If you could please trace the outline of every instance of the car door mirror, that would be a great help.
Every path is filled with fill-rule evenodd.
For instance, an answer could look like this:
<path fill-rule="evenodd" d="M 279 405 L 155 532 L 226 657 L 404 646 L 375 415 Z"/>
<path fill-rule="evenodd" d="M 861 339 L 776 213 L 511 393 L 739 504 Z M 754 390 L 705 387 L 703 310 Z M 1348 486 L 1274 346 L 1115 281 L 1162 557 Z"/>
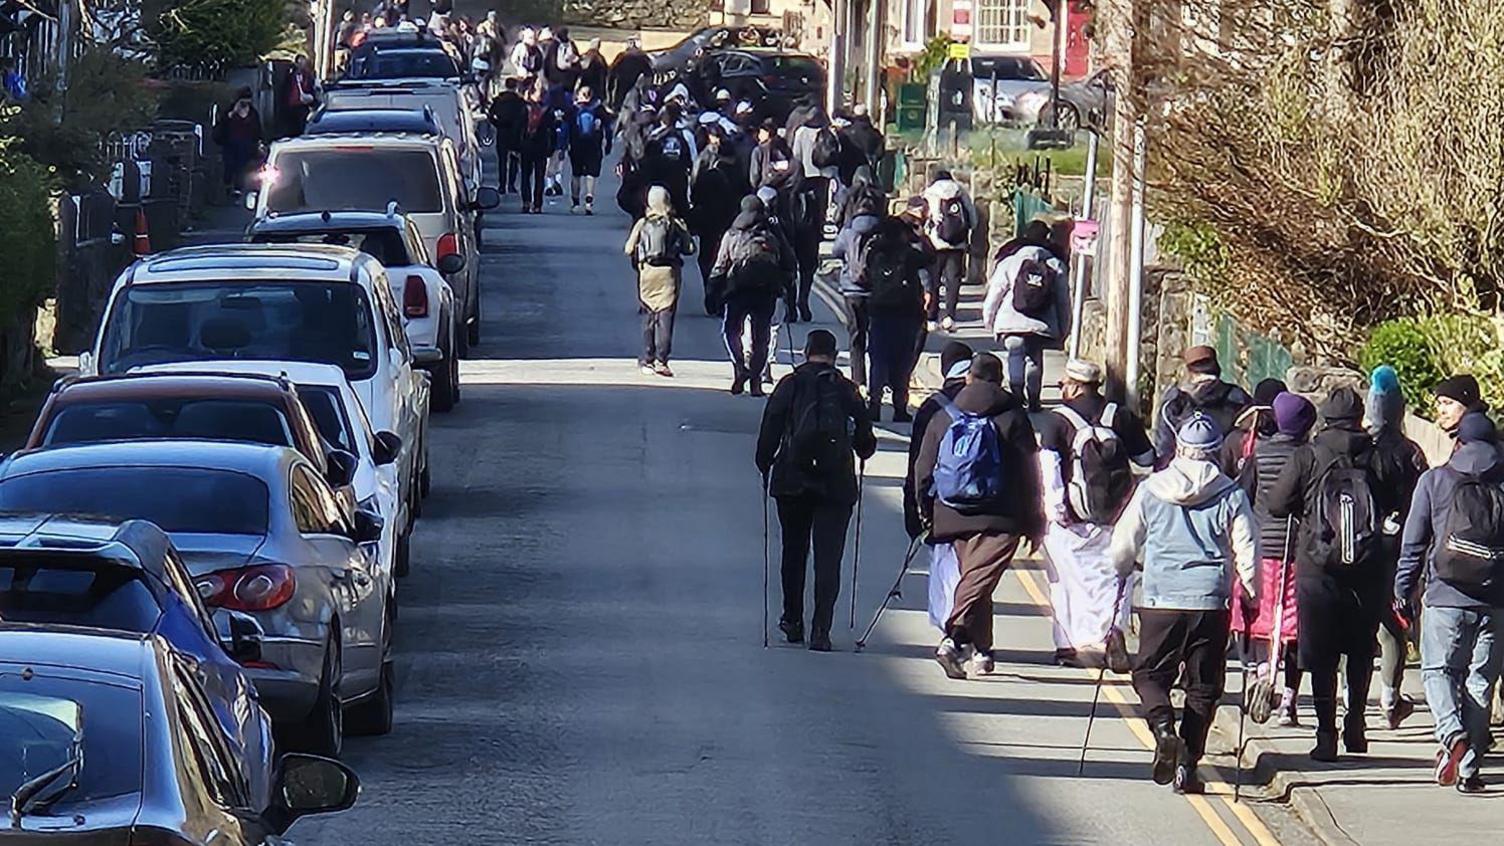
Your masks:
<path fill-rule="evenodd" d="M 253 191 L 249 191 L 244 194 L 245 209 L 254 211 L 258 204 L 259 196 L 259 192 Z"/>
<path fill-rule="evenodd" d="M 95 375 L 94 370 L 94 356 L 91 350 L 85 350 L 78 355 L 78 369 L 79 375 L 86 376 Z"/>
<path fill-rule="evenodd" d="M 464 256 L 458 253 L 451 253 L 439 258 L 437 265 L 437 269 L 442 273 L 446 275 L 451 275 L 459 272 L 464 269 L 466 262 Z"/>
<path fill-rule="evenodd" d="M 487 186 L 483 186 L 474 191 L 471 207 L 478 210 L 488 210 L 497 208 L 501 202 L 501 197 L 497 189 Z"/>
<path fill-rule="evenodd" d="M 358 544 L 374 543 L 380 541 L 384 526 L 384 521 L 382 517 L 368 510 L 360 509 L 354 513 L 354 530 L 351 538 Z"/>
<path fill-rule="evenodd" d="M 238 663 L 245 664 L 262 660 L 262 641 L 264 631 L 257 620 L 247 614 L 237 611 L 228 611 L 228 637 L 222 645 L 229 656 Z"/>
<path fill-rule="evenodd" d="M 384 466 L 396 462 L 402 450 L 403 442 L 402 437 L 388 430 L 384 430 L 376 433 L 374 437 L 375 443 L 373 453 L 373 457 L 376 464 Z"/>
<path fill-rule="evenodd" d="M 318 756 L 299 753 L 290 753 L 282 756 L 279 762 L 273 788 L 275 825 L 279 833 L 284 832 L 300 817 L 346 810 L 354 805 L 360 794 L 360 780 L 353 770 L 338 761 Z"/>
<path fill-rule="evenodd" d="M 335 489 L 346 487 L 353 482 L 358 466 L 358 460 L 356 456 L 344 450 L 335 449 L 328 452 L 327 457 L 328 468 L 326 474 L 326 481 Z"/>

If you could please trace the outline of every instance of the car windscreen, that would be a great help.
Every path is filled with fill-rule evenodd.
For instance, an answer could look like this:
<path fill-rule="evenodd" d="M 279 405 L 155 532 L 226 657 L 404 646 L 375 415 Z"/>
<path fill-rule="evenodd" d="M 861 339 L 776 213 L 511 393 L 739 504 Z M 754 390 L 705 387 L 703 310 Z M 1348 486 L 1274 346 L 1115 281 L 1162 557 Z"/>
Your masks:
<path fill-rule="evenodd" d="M 135 367 L 174 362 L 223 359 L 286 360 L 334 364 L 341 367 L 352 381 L 367 378 L 375 373 L 376 337 L 369 297 L 361 286 L 349 283 L 285 282 L 246 282 L 170 283 L 130 286 L 117 298 L 104 328 L 99 365 L 102 373 L 123 373 Z"/>
<path fill-rule="evenodd" d="M 290 150 L 277 153 L 273 168 L 263 174 L 267 212 L 286 213 L 308 211 L 385 211 L 394 200 L 402 212 L 422 214 L 443 212 L 443 206 L 437 159 L 431 152 L 421 149 L 394 149 L 355 144 L 325 149 Z"/>
<path fill-rule="evenodd" d="M 142 580 L 147 577 L 138 569 L 102 561 L 98 567 L 81 567 L 49 563 L 44 556 L 20 560 L 12 554 L 0 559 L 0 619 L 9 622 L 70 625 L 142 633 L 152 631 L 160 615 L 159 603 Z"/>
<path fill-rule="evenodd" d="M 142 771 L 142 698 L 139 690 L 123 685 L 60 677 L 45 667 L 25 671 L 0 670 L 0 796 L 10 797 L 21 785 L 59 767 L 79 752 L 81 761 L 74 786 L 64 789 L 62 779 L 50 791 L 60 806 L 140 792 Z"/>
<path fill-rule="evenodd" d="M 393 228 L 356 230 L 325 230 L 301 232 L 285 232 L 279 231 L 253 232 L 250 239 L 253 243 L 308 244 L 347 246 L 372 256 L 384 265 L 390 267 L 402 267 L 416 263 L 409 254 L 401 231 Z"/>
<path fill-rule="evenodd" d="M 975 79 L 991 79 L 995 73 L 999 80 L 1014 80 L 1043 81 L 1047 78 L 1038 65 L 1031 60 L 1012 57 L 980 57 L 974 56 L 971 60 L 972 73 Z"/>
<path fill-rule="evenodd" d="M 313 419 L 320 434 L 326 442 L 340 449 L 356 455 L 360 454 L 356 448 L 353 431 L 343 411 L 343 405 L 336 388 L 313 386 L 299 386 L 298 394 Z"/>
<path fill-rule="evenodd" d="M 406 49 L 376 48 L 360 51 L 352 56 L 346 78 L 351 79 L 399 79 L 432 78 L 453 79 L 461 77 L 460 70 L 454 59 L 440 49 L 410 48 Z"/>
<path fill-rule="evenodd" d="M 282 409 L 267 401 L 240 399 L 214 399 L 166 397 L 148 399 L 66 403 L 57 408 L 48 421 L 42 440 L 44 446 L 119 440 L 181 438 L 240 441 L 280 446 L 296 446 Z"/>
<path fill-rule="evenodd" d="M 126 467 L 113 466 L 54 470 L 15 476 L 0 482 L 0 510 L 102 516 L 120 520 L 145 518 L 170 533 L 265 535 L 268 529 L 270 495 L 265 482 L 247 474 L 221 469 L 148 466 Z"/>

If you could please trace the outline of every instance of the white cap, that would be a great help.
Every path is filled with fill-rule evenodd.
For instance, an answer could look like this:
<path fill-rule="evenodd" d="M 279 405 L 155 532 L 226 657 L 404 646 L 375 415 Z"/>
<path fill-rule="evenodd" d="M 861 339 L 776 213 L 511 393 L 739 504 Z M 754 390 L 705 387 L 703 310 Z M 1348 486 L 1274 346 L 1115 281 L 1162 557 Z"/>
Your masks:
<path fill-rule="evenodd" d="M 726 88 L 719 88 L 714 95 L 714 99 L 718 102 L 727 101 L 731 100 L 731 94 Z"/>
<path fill-rule="evenodd" d="M 750 113 L 754 110 L 753 104 L 747 100 L 741 100 L 735 105 L 734 113 L 739 115 Z"/>
<path fill-rule="evenodd" d="M 777 190 L 770 186 L 762 186 L 757 190 L 756 195 L 766 206 L 771 206 L 773 202 L 777 199 Z"/>

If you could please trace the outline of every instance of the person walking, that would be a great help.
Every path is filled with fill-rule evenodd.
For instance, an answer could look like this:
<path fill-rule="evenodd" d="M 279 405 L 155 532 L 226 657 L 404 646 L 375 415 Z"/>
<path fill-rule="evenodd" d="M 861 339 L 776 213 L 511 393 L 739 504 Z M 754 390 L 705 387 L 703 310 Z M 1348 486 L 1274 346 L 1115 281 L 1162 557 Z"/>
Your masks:
<path fill-rule="evenodd" d="M 790 148 L 799 176 L 794 195 L 793 214 L 794 244 L 799 267 L 799 277 L 796 302 L 799 318 L 807 322 L 813 319 L 809 303 L 831 200 L 831 187 L 838 174 L 840 144 L 834 129 L 822 108 L 814 106 L 802 121 L 790 129 Z"/>
<path fill-rule="evenodd" d="M 1433 387 L 1432 391 L 1435 397 L 1435 422 L 1456 440 L 1462 421 L 1470 415 L 1485 415 L 1490 406 L 1481 398 L 1480 386 L 1475 377 L 1469 374 L 1458 374 L 1444 380 Z"/>
<path fill-rule="evenodd" d="M 535 86 L 529 91 L 523 125 L 518 147 L 521 163 L 522 213 L 542 214 L 545 191 L 546 169 L 556 143 L 557 130 L 554 112 L 544 103 L 544 93 L 541 86 Z"/>
<path fill-rule="evenodd" d="M 1225 439 L 1219 462 L 1225 475 L 1236 480 L 1241 480 L 1258 442 L 1274 435 L 1278 429 L 1273 409 L 1273 400 L 1280 395 L 1288 391 L 1287 385 L 1279 379 L 1267 378 L 1256 384 L 1252 393 L 1252 403 L 1239 415 Z"/>
<path fill-rule="evenodd" d="M 1217 705 L 1224 693 L 1232 582 L 1240 582 L 1246 602 L 1256 602 L 1257 533 L 1251 505 L 1245 492 L 1221 472 L 1216 461 L 1224 437 L 1215 420 L 1198 412 L 1185 421 L 1177 433 L 1178 451 L 1167 467 L 1153 474 L 1137 488 L 1113 531 L 1110 552 L 1119 574 L 1126 579 L 1140 559 L 1144 568 L 1139 608 L 1140 644 L 1132 669 L 1133 684 L 1156 740 L 1151 776 L 1157 784 L 1172 784 L 1177 793 L 1195 794 L 1205 791 L 1197 770 Z M 1177 732 L 1170 689 L 1183 677 L 1184 706 Z"/>
<path fill-rule="evenodd" d="M 498 161 L 499 186 L 502 193 L 509 194 L 517 191 L 517 181 L 521 168 L 521 155 L 522 139 L 528 118 L 529 110 L 527 104 L 518 92 L 518 78 L 509 77 L 503 82 L 503 91 L 493 99 L 488 109 L 488 119 L 495 130 Z"/>
<path fill-rule="evenodd" d="M 601 38 L 591 38 L 587 43 L 585 51 L 580 55 L 579 62 L 577 88 L 588 87 L 597 99 L 604 101 L 609 86 L 609 66 L 601 51 Z"/>
<path fill-rule="evenodd" d="M 1052 249 L 1048 224 L 1035 219 L 1026 225 L 1023 236 L 1024 243 L 997 264 L 989 281 L 983 307 L 983 321 L 1002 345 L 1007 357 L 1009 386 L 1014 394 L 1025 398 L 1031 412 L 1040 411 L 1045 348 L 1059 346 L 1072 330 L 1071 292 L 1067 265 Z"/>
<path fill-rule="evenodd" d="M 1367 752 L 1365 710 L 1372 673 L 1377 631 L 1389 597 L 1380 539 L 1384 532 L 1398 530 L 1399 482 L 1362 427 L 1363 402 L 1350 387 L 1334 388 L 1320 408 L 1322 427 L 1309 444 L 1300 447 L 1280 474 L 1269 494 L 1269 514 L 1276 519 L 1300 517 L 1296 563 L 1300 666 L 1310 674 L 1317 721 L 1317 740 L 1310 754 L 1313 760 L 1328 762 L 1337 760 L 1338 663 L 1346 657 L 1347 699 L 1342 741 L 1349 754 Z"/>
<path fill-rule="evenodd" d="M 317 81 L 308 57 L 304 55 L 298 55 L 283 83 L 281 99 L 284 111 L 284 137 L 297 137 L 303 133 L 309 116 L 317 101 Z"/>
<path fill-rule="evenodd" d="M 906 531 L 911 539 L 919 538 L 926 529 L 918 504 L 915 469 L 926 431 L 933 417 L 955 398 L 966 384 L 966 378 L 974 353 L 969 345 L 960 341 L 949 341 L 942 349 L 940 355 L 940 373 L 943 381 L 940 389 L 925 399 L 914 413 L 909 441 L 903 493 L 903 508 Z"/>
<path fill-rule="evenodd" d="M 934 543 L 953 543 L 961 572 L 943 637 L 934 657 L 949 678 L 966 679 L 968 663 L 973 674 L 986 675 L 994 671 L 992 594 L 1023 539 L 1036 546 L 1043 529 L 1036 436 L 1022 404 L 1003 388 L 1003 363 L 991 353 L 978 353 L 972 360 L 963 389 L 929 421 L 915 466 L 915 489 L 919 510 Z"/>
<path fill-rule="evenodd" d="M 1482 793 L 1486 786 L 1479 768 L 1493 741 L 1489 725 L 1491 703 L 1504 659 L 1504 548 L 1504 465 L 1496 431 L 1486 416 L 1477 414 L 1460 421 L 1456 432 L 1459 447 L 1444 466 L 1425 471 L 1420 478 L 1404 528 L 1393 589 L 1407 621 L 1418 621 L 1420 629 L 1422 671 L 1426 700 L 1435 720 L 1435 735 L 1439 744 L 1433 776 L 1439 785 L 1455 785 L 1459 793 Z M 1423 589 L 1424 613 L 1411 597 Z"/>
<path fill-rule="evenodd" d="M 689 177 L 698 153 L 692 132 L 680 126 L 682 111 L 676 102 L 668 102 L 658 112 L 658 122 L 645 136 L 643 157 L 637 166 L 643 177 L 651 184 L 663 185 L 669 190 L 676 212 L 687 213 L 689 206 Z"/>
<path fill-rule="evenodd" d="M 580 209 L 583 190 L 583 211 L 585 215 L 593 215 L 594 190 L 606 155 L 610 153 L 613 134 L 610 115 L 595 95 L 595 89 L 582 85 L 576 93 L 576 101 L 568 126 L 568 153 L 571 170 L 571 214 Z"/>
<path fill-rule="evenodd" d="M 867 344 L 870 321 L 868 306 L 871 289 L 871 278 L 863 264 L 863 259 L 870 255 L 863 251 L 883 220 L 875 209 L 870 213 L 856 216 L 839 231 L 832 247 L 832 256 L 843 263 L 837 278 L 839 291 L 843 298 L 846 309 L 851 380 L 860 386 L 867 383 Z M 871 252 L 870 257 L 876 258 L 880 254 Z M 880 394 L 874 399 L 881 400 Z"/>
<path fill-rule="evenodd" d="M 772 317 L 779 297 L 791 283 L 797 268 L 792 252 L 770 223 L 762 201 L 752 195 L 743 199 L 740 212 L 721 242 L 711 273 L 711 304 L 723 311 L 722 332 L 733 368 L 732 395 L 739 395 L 750 386 L 751 395 L 758 397 L 765 395 L 760 375 L 767 364 Z M 751 350 L 745 350 L 742 340 L 742 323 L 751 319 Z"/>
<path fill-rule="evenodd" d="M 971 198 L 965 189 L 948 170 L 938 170 L 923 195 L 926 205 L 925 231 L 935 251 L 935 267 L 931 274 L 931 297 L 928 314 L 928 330 L 934 332 L 938 327 L 948 331 L 954 329 L 961 288 L 966 278 L 966 260 L 971 248 L 971 239 L 979 219 Z M 945 294 L 943 320 L 940 311 L 942 286 Z"/>
<path fill-rule="evenodd" d="M 509 59 L 513 72 L 519 79 L 519 86 L 524 90 L 530 92 L 534 87 L 543 68 L 544 55 L 537 42 L 537 36 L 532 28 L 525 27 L 519 31 L 519 39 L 512 49 Z"/>
<path fill-rule="evenodd" d="M 1044 541 L 1053 613 L 1053 633 L 1056 663 L 1071 666 L 1099 666 L 1104 659 L 1111 666 L 1126 671 L 1128 658 L 1121 632 L 1126 631 L 1131 614 L 1132 576 L 1120 580 L 1110 554 L 1113 527 L 1134 490 L 1134 466 L 1147 470 L 1153 466 L 1153 452 L 1143 422 L 1128 409 L 1107 400 L 1101 393 L 1102 368 L 1094 363 L 1076 358 L 1067 362 L 1061 385 L 1062 405 L 1039 418 L 1040 468 L 1046 525 Z"/>
<path fill-rule="evenodd" d="M 699 241 L 698 261 L 704 291 L 708 294 L 710 277 L 719 244 L 740 210 L 739 199 L 749 193 L 744 170 L 738 168 L 735 155 L 720 132 L 713 129 L 707 135 L 706 143 L 695 163 L 691 176 L 689 225 Z M 706 314 L 714 314 L 707 299 Z"/>
<path fill-rule="evenodd" d="M 776 385 L 763 414 L 756 450 L 756 464 L 763 477 L 765 492 L 776 500 L 782 539 L 781 578 L 783 609 L 778 626 L 789 643 L 802 643 L 805 631 L 803 605 L 807 564 L 813 546 L 814 610 L 809 629 L 809 648 L 814 651 L 831 651 L 830 634 L 840 588 L 842 559 L 852 510 L 860 495 L 855 458 L 864 462 L 876 452 L 876 438 L 857 389 L 836 367 L 837 345 L 834 334 L 817 328 L 806 336 L 805 361 Z"/>
<path fill-rule="evenodd" d="M 925 320 L 925 256 L 910 243 L 906 223 L 886 214 L 845 256 L 849 266 L 856 266 L 852 275 L 855 290 L 866 290 L 865 307 L 869 334 L 867 348 L 870 364 L 868 384 L 869 411 L 875 422 L 881 418 L 881 403 L 885 387 L 891 395 L 894 423 L 910 423 L 912 419 L 909 408 L 909 382 L 917 362 L 915 348 Z M 853 351 L 853 371 L 857 359 Z"/>
<path fill-rule="evenodd" d="M 249 173 L 261 156 L 265 139 L 260 116 L 252 103 L 252 93 L 249 87 L 240 89 L 232 106 L 224 112 L 212 130 L 212 138 L 221 148 L 223 167 L 223 185 L 231 195 L 238 198 L 246 188 L 245 182 Z"/>
<path fill-rule="evenodd" d="M 675 316 L 681 284 L 684 257 L 695 253 L 695 245 L 684 222 L 673 216 L 668 192 L 663 186 L 652 186 L 648 191 L 646 215 L 635 223 L 623 248 L 633 262 L 638 278 L 639 310 L 643 318 L 644 348 L 639 360 L 640 369 L 645 375 L 674 376 L 669 364 Z"/>
<path fill-rule="evenodd" d="M 1165 466 L 1175 454 L 1178 428 L 1197 412 L 1207 415 L 1217 423 L 1219 432 L 1231 431 L 1242 414 L 1254 401 L 1242 388 L 1221 380 L 1221 370 L 1216 351 L 1211 346 L 1199 345 L 1187 348 L 1182 355 L 1186 373 L 1185 381 L 1166 390 L 1161 404 L 1153 439 L 1158 465 Z"/>

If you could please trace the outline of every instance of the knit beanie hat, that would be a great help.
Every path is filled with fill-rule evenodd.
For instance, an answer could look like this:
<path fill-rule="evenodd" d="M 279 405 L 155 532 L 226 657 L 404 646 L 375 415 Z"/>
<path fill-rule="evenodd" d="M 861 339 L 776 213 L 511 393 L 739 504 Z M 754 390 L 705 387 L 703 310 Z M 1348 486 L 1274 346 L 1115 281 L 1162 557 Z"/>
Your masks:
<path fill-rule="evenodd" d="M 942 375 L 944 379 L 964 378 L 974 354 L 972 348 L 966 343 L 959 341 L 949 341 L 942 350 L 940 357 Z M 960 370 L 953 375 L 952 370 Z"/>
<path fill-rule="evenodd" d="M 1486 406 L 1482 404 L 1480 387 L 1475 377 L 1468 374 L 1461 374 L 1446 379 L 1434 386 L 1433 391 L 1438 397 L 1446 397 L 1466 406 L 1480 410 L 1486 410 Z"/>
<path fill-rule="evenodd" d="M 1305 436 L 1314 424 L 1317 416 L 1315 406 L 1302 396 L 1287 391 L 1276 396 L 1273 401 L 1274 414 L 1278 432 L 1293 437 Z"/>
<path fill-rule="evenodd" d="M 1206 460 L 1214 456 L 1223 444 L 1223 434 L 1215 420 L 1205 414 L 1198 412 L 1181 425 L 1177 433 L 1177 454 L 1188 458 Z"/>
<path fill-rule="evenodd" d="M 1288 391 L 1286 384 L 1278 379 L 1269 378 L 1261 381 L 1256 385 L 1253 394 L 1254 405 L 1262 407 L 1272 407 L 1274 401 L 1277 396 Z"/>

